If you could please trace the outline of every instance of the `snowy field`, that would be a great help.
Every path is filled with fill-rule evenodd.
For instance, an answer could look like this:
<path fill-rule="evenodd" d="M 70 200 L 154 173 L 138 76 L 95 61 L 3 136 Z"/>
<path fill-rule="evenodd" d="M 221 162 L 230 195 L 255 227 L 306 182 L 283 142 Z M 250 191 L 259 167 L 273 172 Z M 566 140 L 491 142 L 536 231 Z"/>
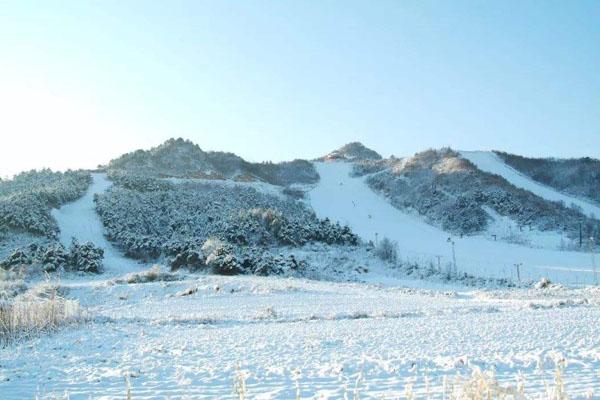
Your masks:
<path fill-rule="evenodd" d="M 443 387 L 477 368 L 494 371 L 503 385 L 524 384 L 526 395 L 543 392 L 546 384 L 552 384 L 556 364 L 565 362 L 564 377 L 567 391 L 574 399 L 600 395 L 600 289 L 592 287 L 553 286 L 547 289 L 478 289 L 402 278 L 381 268 L 373 268 L 356 282 L 339 283 L 280 277 L 177 275 L 178 281 L 127 284 L 114 279 L 128 272 L 149 268 L 126 259 L 102 237 L 102 225 L 93 210 L 93 194 L 105 190 L 109 185 L 104 176 L 96 173 L 91 189 L 85 197 L 54 212 L 64 242 L 74 236 L 107 248 L 107 273 L 95 277 L 66 276 L 61 283 L 67 297 L 79 300 L 87 315 L 87 320 L 52 333 L 0 349 L 0 399 L 64 398 L 77 399 L 104 399 L 125 398 L 128 377 L 132 399 L 233 399 L 235 382 L 246 381 L 246 398 L 257 399 L 310 399 L 404 399 L 408 391 L 422 397 L 442 398 Z M 451 253 L 446 234 L 395 209 L 365 186 L 362 179 L 349 178 L 347 164 L 317 164 L 322 181 L 309 195 L 317 214 L 346 222 L 366 239 L 387 236 L 398 241 L 403 257 L 441 254 L 447 262 Z M 554 272 L 553 280 L 578 283 L 589 280 L 589 255 L 528 248 L 477 238 L 457 239 L 457 262 L 461 269 L 498 276 L 511 274 L 508 267 L 516 259 L 531 262 L 531 277 Z"/>
<path fill-rule="evenodd" d="M 444 376 L 466 375 L 474 368 L 495 369 L 502 382 L 517 385 L 517 378 L 527 382 L 525 388 L 529 393 L 542 391 L 544 382 L 551 383 L 556 360 L 566 359 L 565 379 L 570 395 L 582 398 L 591 390 L 600 393 L 600 337 L 596 329 L 600 315 L 600 293 L 597 289 L 503 290 L 462 291 L 458 288 L 413 289 L 354 283 L 333 283 L 277 278 L 201 276 L 171 283 L 118 284 L 102 281 L 65 282 L 70 296 L 79 299 L 90 315 L 90 321 L 1 351 L 0 391 L 6 399 L 32 398 L 34 394 L 46 398 L 68 392 L 71 399 L 104 398 L 123 398 L 125 392 L 124 375 L 130 376 L 133 399 L 168 398 L 231 398 L 235 377 L 240 372 L 247 373 L 248 398 L 294 398 L 297 384 L 303 398 L 342 398 L 347 390 L 351 398 L 358 377 L 361 398 L 397 398 L 411 383 L 415 393 L 424 394 L 427 376 L 430 393 L 440 393 Z M 193 294 L 182 296 L 190 287 Z"/>
<path fill-rule="evenodd" d="M 583 399 L 591 390 L 600 394 L 600 338 L 597 324 L 600 319 L 600 293 L 597 289 L 503 290 L 464 291 L 459 288 L 414 289 L 354 283 L 332 283 L 280 278 L 199 276 L 171 283 L 117 284 L 102 281 L 65 283 L 71 297 L 79 299 L 90 315 L 90 321 L 1 351 L 0 391 L 6 399 L 47 398 L 67 392 L 71 399 L 125 398 L 124 375 L 130 376 L 133 399 L 180 398 L 200 399 L 231 398 L 235 378 L 240 372 L 247 375 L 248 398 L 275 399 L 294 398 L 297 384 L 303 398 L 340 399 L 346 391 L 351 399 L 358 378 L 361 398 L 398 398 L 410 384 L 415 393 L 425 394 L 427 379 L 430 393 L 441 393 L 444 376 L 468 375 L 473 368 L 494 369 L 502 382 L 514 385 L 523 379 L 527 393 L 542 392 L 545 383 L 551 383 L 556 361 L 566 359 L 565 380 L 570 394 Z M 193 294 L 182 296 L 190 287 Z"/>

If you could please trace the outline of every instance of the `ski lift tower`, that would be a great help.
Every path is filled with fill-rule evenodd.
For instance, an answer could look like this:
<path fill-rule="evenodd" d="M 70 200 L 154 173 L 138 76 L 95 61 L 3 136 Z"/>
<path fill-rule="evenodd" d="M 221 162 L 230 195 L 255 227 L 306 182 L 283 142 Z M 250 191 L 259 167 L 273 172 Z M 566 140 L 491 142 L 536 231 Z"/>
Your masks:
<path fill-rule="evenodd" d="M 458 276 L 456 260 L 455 251 L 455 241 L 451 238 L 453 237 L 448 237 L 447 242 L 451 244 L 453 261 L 453 268 L 455 277 Z"/>

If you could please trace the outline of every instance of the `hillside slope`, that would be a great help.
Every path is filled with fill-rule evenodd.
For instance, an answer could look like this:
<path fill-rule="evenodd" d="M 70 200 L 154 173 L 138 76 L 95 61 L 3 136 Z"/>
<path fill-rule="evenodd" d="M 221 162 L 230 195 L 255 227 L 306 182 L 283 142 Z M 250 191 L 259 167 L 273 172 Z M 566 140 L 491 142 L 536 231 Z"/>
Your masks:
<path fill-rule="evenodd" d="M 388 198 L 391 203 L 400 210 L 417 214 L 429 223 L 451 233 L 462 235 L 480 234 L 490 230 L 493 225 L 511 223 L 521 237 L 522 231 L 545 234 L 552 233 L 564 242 L 561 247 L 579 246 L 580 228 L 584 238 L 600 236 L 600 221 L 589 217 L 577 209 L 572 208 L 563 203 L 546 199 L 529 190 L 516 186 L 502 176 L 482 170 L 452 149 L 445 148 L 437 150 L 428 150 L 403 159 L 390 158 L 385 160 L 354 162 L 352 174 L 356 176 L 368 175 L 366 181 L 372 189 Z M 521 242 L 522 239 L 509 234 L 506 239 L 512 242 Z M 554 247 L 560 245 L 555 241 Z"/>
<path fill-rule="evenodd" d="M 391 205 L 387 199 L 371 190 L 364 178 L 350 176 L 352 165 L 344 162 L 314 163 L 321 178 L 318 185 L 309 193 L 311 205 L 321 219 L 326 217 L 347 225 L 365 240 L 375 241 L 387 237 L 397 242 L 403 260 L 426 265 L 430 263 L 437 266 L 439 255 L 441 268 L 447 269 L 452 262 L 452 247 L 448 240 L 450 235 L 446 232 L 428 224 L 420 218 L 410 215 Z M 479 235 L 474 236 L 454 237 L 458 271 L 480 276 L 501 278 L 506 277 L 517 279 L 515 264 L 523 264 L 520 268 L 521 279 L 537 280 L 546 275 L 560 282 L 580 283 L 593 281 L 593 269 L 591 255 L 584 253 L 531 248 L 524 246 L 491 240 Z"/>
<path fill-rule="evenodd" d="M 460 151 L 461 156 L 465 158 L 474 164 L 483 171 L 502 176 L 504 178 L 512 184 L 518 187 L 529 191 L 547 200 L 561 202 L 568 206 L 574 205 L 581 209 L 586 215 L 600 217 L 600 207 L 595 205 L 576 196 L 564 194 L 553 188 L 535 181 L 526 175 L 506 164 L 503 159 L 494 152 L 474 151 Z M 565 184 L 569 181 L 569 177 L 565 177 Z"/>
<path fill-rule="evenodd" d="M 538 182 L 551 187 L 562 192 L 570 194 L 580 198 L 586 198 L 600 205 L 600 160 L 587 157 L 571 159 L 541 158 L 530 158 L 499 151 L 493 151 L 499 157 L 508 165 L 534 180 Z"/>

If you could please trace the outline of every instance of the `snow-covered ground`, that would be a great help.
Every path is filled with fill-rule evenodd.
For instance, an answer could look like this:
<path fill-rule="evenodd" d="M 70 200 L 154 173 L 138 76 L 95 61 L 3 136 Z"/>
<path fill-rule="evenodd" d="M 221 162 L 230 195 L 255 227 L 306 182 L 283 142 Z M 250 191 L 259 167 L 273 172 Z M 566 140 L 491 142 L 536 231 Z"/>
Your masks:
<path fill-rule="evenodd" d="M 376 241 L 386 237 L 396 241 L 402 258 L 425 265 L 429 264 L 438 265 L 438 256 L 443 270 L 449 264 L 453 264 L 452 245 L 448 242 L 449 234 L 426 223 L 420 218 L 401 211 L 393 206 L 383 197 L 372 191 L 361 178 L 350 177 L 351 164 L 340 162 L 322 163 L 314 163 L 322 180 L 309 194 L 311 204 L 320 218 L 328 217 L 347 224 L 364 239 Z M 592 254 L 536 248 L 494 240 L 489 236 L 451 237 L 455 244 L 456 264 L 459 272 L 467 272 L 476 276 L 517 279 L 517 265 L 519 265 L 519 274 L 522 280 L 538 280 L 544 276 L 558 282 L 574 284 L 594 283 L 595 279 L 594 269 L 595 258 Z"/>
<path fill-rule="evenodd" d="M 105 173 L 92 173 L 93 181 L 85 195 L 76 201 L 65 205 L 58 209 L 52 209 L 52 216 L 56 219 L 60 232 L 59 239 L 63 245 L 68 248 L 71 242 L 72 238 L 76 238 L 79 242 L 91 242 L 97 246 L 104 249 L 104 265 L 106 274 L 116 275 L 131 271 L 138 270 L 142 267 L 140 264 L 124 256 L 108 242 L 104 236 L 104 228 L 100 219 L 95 210 L 94 200 L 94 195 L 98 193 L 102 193 L 110 187 L 112 183 L 107 178 Z"/>
<path fill-rule="evenodd" d="M 493 152 L 483 151 L 460 151 L 461 156 L 476 165 L 480 170 L 501 176 L 509 182 L 517 187 L 527 190 L 543 198 L 553 201 L 562 201 L 567 207 L 574 204 L 582 209 L 586 215 L 600 217 L 600 207 L 579 198 L 562 193 L 552 188 L 535 181 L 506 164 L 502 159 Z"/>
<path fill-rule="evenodd" d="M 556 360 L 566 359 L 565 379 L 567 391 L 577 399 L 600 390 L 600 337 L 597 333 L 597 322 L 600 318 L 600 292 L 596 289 L 566 290 L 468 291 L 413 289 L 354 283 L 333 283 L 280 278 L 196 276 L 180 281 L 128 285 L 86 281 L 66 284 L 70 297 L 78 298 L 91 315 L 91 321 L 0 350 L 0 392 L 5 399 L 47 398 L 68 393 L 71 399 L 112 399 L 125 397 L 124 375 L 130 376 L 133 399 L 230 399 L 237 374 L 247 374 L 247 399 L 294 399 L 297 385 L 303 399 L 328 399 L 353 398 L 356 385 L 361 398 L 398 398 L 411 383 L 415 393 L 423 395 L 426 390 L 440 398 L 444 376 L 467 375 L 474 368 L 495 369 L 502 383 L 514 385 L 522 378 L 527 393 L 543 392 L 545 383 L 551 383 Z M 192 287 L 192 295 L 177 294 Z"/>

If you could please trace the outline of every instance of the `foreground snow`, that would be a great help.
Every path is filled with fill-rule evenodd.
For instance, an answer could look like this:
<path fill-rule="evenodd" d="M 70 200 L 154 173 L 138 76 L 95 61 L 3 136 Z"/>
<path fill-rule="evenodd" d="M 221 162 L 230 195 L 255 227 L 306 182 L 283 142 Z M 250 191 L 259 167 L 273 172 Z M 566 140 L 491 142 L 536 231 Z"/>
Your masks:
<path fill-rule="evenodd" d="M 383 197 L 372 191 L 366 184 L 363 178 L 353 178 L 349 176 L 351 165 L 344 162 L 314 163 L 322 180 L 310 193 L 310 203 L 320 218 L 328 217 L 349 225 L 355 232 L 365 239 L 375 241 L 387 237 L 398 242 L 401 257 L 407 261 L 416 262 L 422 265 L 438 265 L 438 256 L 443 269 L 453 262 L 451 245 L 448 241 L 449 234 L 426 223 L 421 219 L 396 209 Z M 595 283 L 594 260 L 592 254 L 535 248 L 498 241 L 482 236 L 470 236 L 462 238 L 454 237 L 457 266 L 459 272 L 467 272 L 476 276 L 498 278 L 510 278 L 517 282 L 517 263 L 521 279 L 536 281 L 545 276 L 554 281 L 573 284 Z"/>
<path fill-rule="evenodd" d="M 278 278 L 198 276 L 175 282 L 160 282 L 130 285 L 107 282 L 67 283 L 68 296 L 79 299 L 90 315 L 90 321 L 0 351 L 0 393 L 7 399 L 47 398 L 68 393 L 71 399 L 108 399 L 125 397 L 124 375 L 130 377 L 133 399 L 179 398 L 200 399 L 231 398 L 236 374 L 247 374 L 248 398 L 265 399 L 294 398 L 299 385 L 302 398 L 337 399 L 352 395 L 357 381 L 361 398 L 398 398 L 411 383 L 416 394 L 433 393 L 440 399 L 444 376 L 469 373 L 473 368 L 495 369 L 502 382 L 515 385 L 520 375 L 528 394 L 544 390 L 544 382 L 551 384 L 555 361 L 566 359 L 565 380 L 570 394 L 581 399 L 592 391 L 600 394 L 600 337 L 597 333 L 597 322 L 600 318 L 600 292 L 595 289 L 530 291 L 455 291 L 450 287 L 440 290 L 414 289 L 354 283 L 334 283 Z"/>

